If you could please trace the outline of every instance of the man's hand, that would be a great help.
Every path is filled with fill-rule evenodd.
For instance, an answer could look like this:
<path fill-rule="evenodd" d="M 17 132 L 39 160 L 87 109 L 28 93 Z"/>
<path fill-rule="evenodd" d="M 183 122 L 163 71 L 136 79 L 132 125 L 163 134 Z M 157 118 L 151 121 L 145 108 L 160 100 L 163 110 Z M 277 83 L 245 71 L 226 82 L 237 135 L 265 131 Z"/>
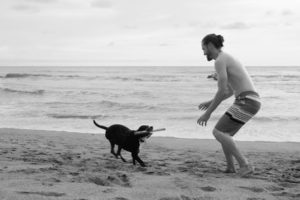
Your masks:
<path fill-rule="evenodd" d="M 211 99 L 210 101 L 204 102 L 202 103 L 198 106 L 199 110 L 207 110 L 207 109 L 210 105 L 212 103 Z"/>
<path fill-rule="evenodd" d="M 210 115 L 206 113 L 205 113 L 198 119 L 197 123 L 202 126 L 206 126 L 207 124 L 208 119 L 209 121 Z"/>

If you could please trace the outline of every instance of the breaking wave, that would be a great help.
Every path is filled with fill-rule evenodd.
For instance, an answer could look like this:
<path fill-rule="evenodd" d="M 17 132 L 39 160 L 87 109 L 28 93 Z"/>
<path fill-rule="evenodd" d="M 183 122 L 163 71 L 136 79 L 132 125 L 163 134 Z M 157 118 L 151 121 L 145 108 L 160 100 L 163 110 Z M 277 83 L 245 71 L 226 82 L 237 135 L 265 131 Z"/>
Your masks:
<path fill-rule="evenodd" d="M 65 114 L 48 114 L 48 117 L 59 119 L 103 119 L 108 117 L 109 116 L 99 115 L 75 115 L 69 114 L 71 115 Z"/>
<path fill-rule="evenodd" d="M 0 88 L 1 91 L 9 93 L 25 94 L 37 95 L 41 95 L 44 94 L 45 90 L 35 90 L 31 91 L 25 90 L 19 90 L 7 88 Z"/>
<path fill-rule="evenodd" d="M 10 73 L 6 74 L 3 78 L 8 78 L 6 79 L 13 78 L 33 78 L 46 77 L 50 78 L 48 77 L 52 77 L 69 78 L 78 78 L 83 76 L 75 75 L 56 75 L 40 74 L 35 74 L 19 73 Z"/>

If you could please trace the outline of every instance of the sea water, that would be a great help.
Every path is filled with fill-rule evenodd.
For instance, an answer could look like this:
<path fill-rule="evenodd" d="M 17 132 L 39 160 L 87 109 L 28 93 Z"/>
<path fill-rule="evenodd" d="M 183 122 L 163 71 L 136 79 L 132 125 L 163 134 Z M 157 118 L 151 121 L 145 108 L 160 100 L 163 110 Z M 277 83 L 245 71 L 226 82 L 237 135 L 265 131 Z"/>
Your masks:
<path fill-rule="evenodd" d="M 213 98 L 217 88 L 216 81 L 206 78 L 214 71 L 212 67 L 83 67 L 0 67 L 0 128 L 14 128 L 47 130 L 68 131 L 86 133 L 104 133 L 104 131 L 94 126 L 91 120 L 95 119 L 99 124 L 107 126 L 118 123 L 125 125 L 132 129 L 136 129 L 141 125 L 151 125 L 155 128 L 166 128 L 165 132 L 156 132 L 154 136 L 169 136 L 183 138 L 213 138 L 212 130 L 218 119 L 234 101 L 233 97 L 221 103 L 212 115 L 206 127 L 198 126 L 197 120 L 203 112 L 198 110 L 198 104 Z M 258 114 L 242 128 L 235 137 L 237 140 L 258 141 L 300 141 L 300 67 L 247 67 L 259 94 L 262 100 L 262 107 Z"/>

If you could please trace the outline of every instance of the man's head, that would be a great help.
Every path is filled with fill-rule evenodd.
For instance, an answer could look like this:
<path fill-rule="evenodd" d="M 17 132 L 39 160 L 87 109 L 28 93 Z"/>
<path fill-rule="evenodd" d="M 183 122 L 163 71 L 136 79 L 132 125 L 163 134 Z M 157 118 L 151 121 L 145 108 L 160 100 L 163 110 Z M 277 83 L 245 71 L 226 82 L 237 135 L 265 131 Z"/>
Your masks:
<path fill-rule="evenodd" d="M 211 60 L 216 58 L 218 54 L 218 53 L 223 46 L 224 39 L 223 36 L 214 34 L 207 34 L 202 40 L 202 47 L 204 54 L 205 55 L 206 55 L 208 61 L 212 61 Z"/>

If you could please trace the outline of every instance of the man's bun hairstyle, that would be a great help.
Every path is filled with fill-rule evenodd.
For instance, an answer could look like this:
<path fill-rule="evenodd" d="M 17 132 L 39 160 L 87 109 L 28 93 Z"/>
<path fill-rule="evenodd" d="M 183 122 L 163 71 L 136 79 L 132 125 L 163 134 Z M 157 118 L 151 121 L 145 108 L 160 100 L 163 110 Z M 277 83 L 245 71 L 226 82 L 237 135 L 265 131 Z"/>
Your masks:
<path fill-rule="evenodd" d="M 209 45 L 207 44 L 212 43 L 216 48 L 221 49 L 219 48 L 223 47 L 223 45 L 224 39 L 222 35 L 217 35 L 213 33 L 214 34 L 209 34 L 204 37 L 202 41 L 202 43 L 205 45 Z"/>

